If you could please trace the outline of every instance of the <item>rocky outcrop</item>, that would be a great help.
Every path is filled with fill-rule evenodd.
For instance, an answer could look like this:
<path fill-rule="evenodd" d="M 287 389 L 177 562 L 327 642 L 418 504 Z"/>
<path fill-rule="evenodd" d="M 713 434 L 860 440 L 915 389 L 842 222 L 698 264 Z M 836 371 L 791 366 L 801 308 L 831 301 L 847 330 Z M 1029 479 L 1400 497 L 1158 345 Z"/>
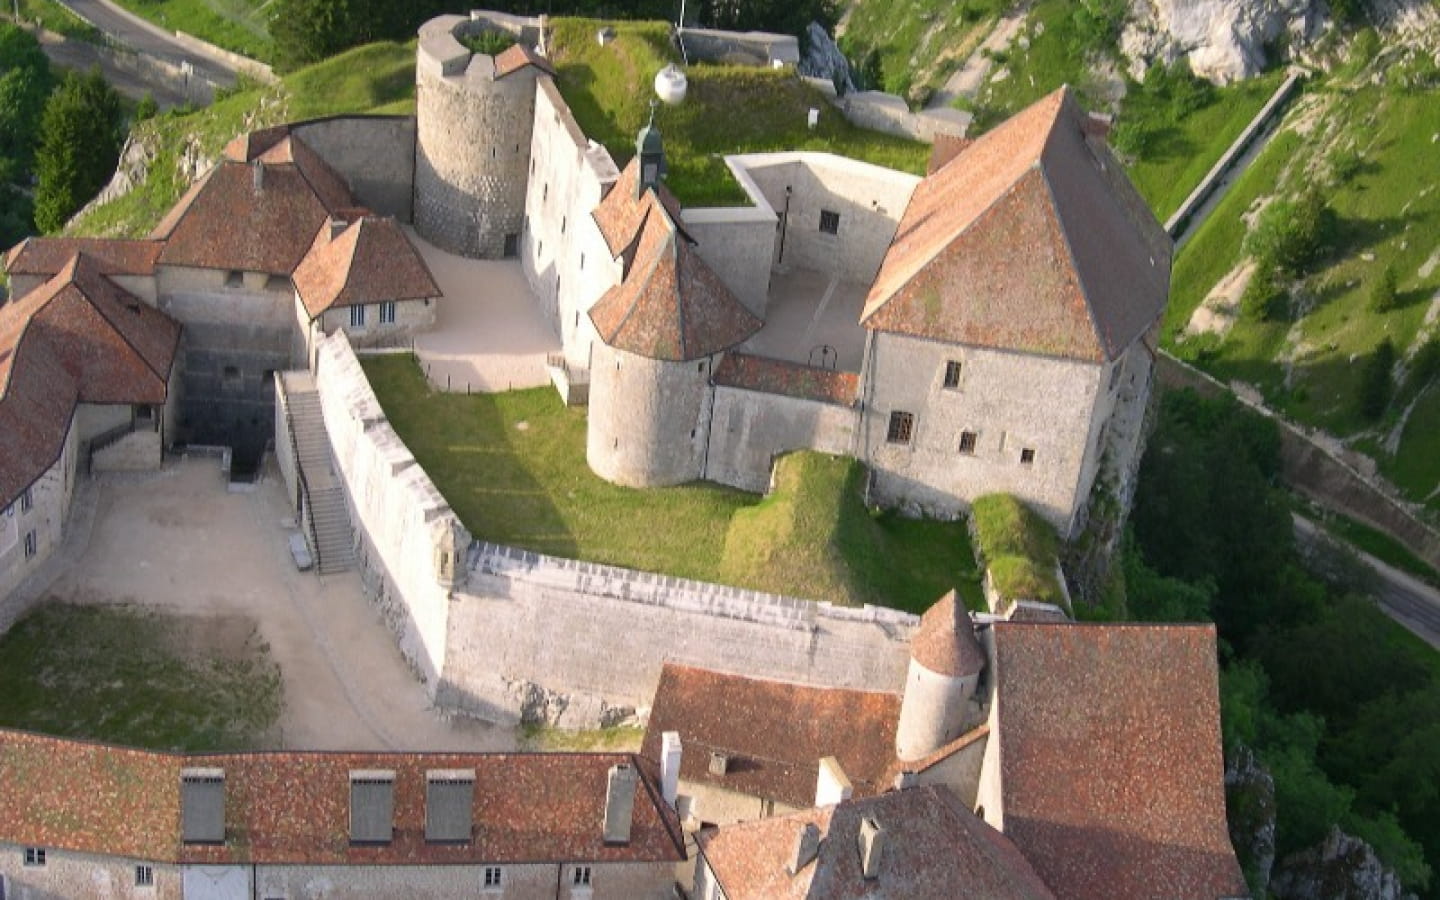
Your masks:
<path fill-rule="evenodd" d="M 1306 900 L 1323 897 L 1329 900 L 1414 900 L 1415 895 L 1405 892 L 1398 877 L 1379 860 L 1371 846 L 1361 839 L 1347 834 L 1335 827 L 1321 844 L 1287 857 L 1276 872 L 1270 886 L 1272 894 L 1280 900 Z"/>
<path fill-rule="evenodd" d="M 1266 896 L 1275 857 L 1276 815 L 1275 788 L 1272 776 L 1258 761 L 1250 749 L 1241 744 L 1227 761 L 1225 775 L 1227 819 L 1230 838 L 1249 885 L 1256 896 Z"/>
<path fill-rule="evenodd" d="M 820 24 L 812 21 L 807 28 L 805 38 L 805 51 L 797 66 L 799 74 L 811 77 L 822 78 L 836 85 L 838 94 L 845 95 L 855 91 L 856 87 L 851 76 L 849 63 L 835 42 Z"/>
<path fill-rule="evenodd" d="M 1196 74 L 1222 84 L 1257 74 L 1267 63 L 1267 48 L 1284 36 L 1287 46 L 1298 49 L 1318 37 L 1326 22 L 1324 0 L 1133 0 L 1130 18 L 1121 34 L 1121 50 L 1130 62 L 1130 74 L 1138 79 L 1152 62 L 1168 64 L 1185 57 Z"/>

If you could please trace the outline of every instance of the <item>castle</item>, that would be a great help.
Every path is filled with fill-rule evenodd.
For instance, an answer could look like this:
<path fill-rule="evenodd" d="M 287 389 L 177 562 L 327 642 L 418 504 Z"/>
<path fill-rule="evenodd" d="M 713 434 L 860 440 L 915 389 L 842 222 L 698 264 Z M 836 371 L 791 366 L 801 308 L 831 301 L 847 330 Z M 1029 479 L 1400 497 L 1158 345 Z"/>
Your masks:
<path fill-rule="evenodd" d="M 869 465 L 873 501 L 949 516 L 983 492 L 1013 492 L 1071 535 L 1105 466 L 1124 495 L 1138 460 L 1154 338 L 1169 283 L 1170 244 L 1104 145 L 1104 129 L 1062 88 L 976 141 L 941 140 L 924 179 L 820 152 L 747 153 L 725 160 L 750 205 L 685 209 L 664 185 L 663 117 L 638 135 L 635 158 L 622 168 L 577 126 L 543 53 L 544 21 L 481 13 L 432 19 L 419 32 L 416 116 L 318 119 L 243 135 L 143 241 L 31 238 L 6 254 L 14 299 L 0 313 L 0 597 L 57 545 L 80 470 L 157 468 L 171 444 L 222 444 L 251 457 L 273 446 L 290 495 L 318 547 L 316 475 L 338 484 L 345 543 L 376 586 L 372 597 L 437 706 L 497 720 L 592 725 L 656 704 L 642 757 L 556 765 L 556 779 L 576 778 L 575 841 L 537 855 L 462 838 L 460 847 L 430 847 L 430 773 L 504 771 L 503 759 L 283 758 L 297 770 L 324 769 L 306 852 L 242 847 L 242 836 L 284 841 L 291 823 L 266 820 L 267 784 L 244 757 L 193 760 L 60 742 L 42 751 L 107 773 L 138 765 L 154 783 L 148 842 L 106 845 L 83 803 L 57 828 L 32 804 L 0 824 L 1 870 L 31 850 L 126 858 L 189 895 L 207 868 L 233 896 L 266 885 L 302 897 L 314 876 L 351 894 L 386 890 L 374 873 L 406 854 L 422 868 L 437 859 L 496 894 L 574 896 L 661 896 L 679 813 L 722 825 L 742 806 L 770 815 L 837 803 L 877 801 L 890 789 L 942 784 L 969 809 L 915 790 L 918 822 L 953 815 L 986 851 L 961 853 L 961 865 L 1008 871 L 1011 896 L 1085 896 L 1098 886 L 1222 897 L 1244 890 L 1223 830 L 1213 629 L 1073 625 L 1029 606 L 971 618 L 952 594 L 921 619 L 891 610 L 840 608 L 474 543 L 379 410 L 352 347 L 397 345 L 434 324 L 441 291 L 400 223 L 434 245 L 468 256 L 517 259 L 562 347 L 550 371 L 568 401 L 588 401 L 587 462 L 602 478 L 638 487 L 707 479 L 763 492 L 778 454 L 805 448 L 852 456 Z M 870 825 L 893 814 L 839 807 L 834 820 L 801 822 L 787 878 L 835 878 L 824 829 L 865 834 L 860 886 L 925 897 Z M 184 834 L 192 808 L 185 771 L 231 769 L 217 847 L 196 849 Z M 1045 743 L 1062 732 L 1082 761 L 1099 728 L 1127 736 L 1114 765 L 1064 770 L 1097 789 L 1083 804 L 1045 786 L 1064 765 Z M 707 840 L 695 888 L 704 897 L 732 891 L 750 855 L 739 838 Z M 617 769 L 644 822 L 645 852 L 618 849 L 608 830 Z M 792 716 L 750 740 L 744 727 L 785 706 L 814 709 L 822 742 L 791 741 Z M 476 794 L 467 820 L 478 835 L 531 821 L 520 800 L 496 809 Z M 470 52 L 458 38 L 499 27 L 522 41 L 496 56 Z M 772 697 L 782 681 L 788 700 L 757 703 L 700 737 L 728 697 Z M 0 763 L 36 753 L 33 739 L 0 733 Z M 1106 702 L 1093 722 L 1066 692 L 1077 683 Z M 323 439 L 302 447 L 303 392 Z M 9 769 L 0 764 L 0 792 L 26 790 Z M 1143 694 L 1146 723 L 1169 722 L 1160 734 L 1128 712 Z M 777 766 L 776 736 L 802 758 Z M 859 721 L 851 755 L 835 737 Z"/>

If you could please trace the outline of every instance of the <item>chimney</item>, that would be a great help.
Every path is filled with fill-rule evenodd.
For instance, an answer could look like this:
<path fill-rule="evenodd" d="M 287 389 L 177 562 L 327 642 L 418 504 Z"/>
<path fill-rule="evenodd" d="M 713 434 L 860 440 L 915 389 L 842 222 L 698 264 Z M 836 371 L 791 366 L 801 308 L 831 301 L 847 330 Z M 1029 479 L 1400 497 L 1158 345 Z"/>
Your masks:
<path fill-rule="evenodd" d="M 329 240 L 334 240 L 348 227 L 349 223 L 343 218 L 336 216 L 332 216 L 329 220 Z"/>
<path fill-rule="evenodd" d="M 860 822 L 858 845 L 862 875 L 867 880 L 878 878 L 884 847 L 884 831 L 873 817 L 865 817 Z"/>
<path fill-rule="evenodd" d="M 630 837 L 634 801 L 638 776 L 635 768 L 626 762 L 610 767 L 608 775 L 608 785 L 603 827 L 603 839 L 605 844 L 628 844 Z"/>
<path fill-rule="evenodd" d="M 789 860 L 786 865 L 786 871 L 792 876 L 796 874 L 817 857 L 821 838 L 820 832 L 815 823 L 805 823 L 796 834 L 795 840 Z"/>
<path fill-rule="evenodd" d="M 834 805 L 850 798 L 853 793 L 853 786 L 835 757 L 827 756 L 819 761 L 815 801 L 815 807 Z"/>
<path fill-rule="evenodd" d="M 352 843 L 389 843 L 393 838 L 394 770 L 350 770 L 350 839 Z"/>
<path fill-rule="evenodd" d="M 666 803 L 674 807 L 678 794 L 678 783 L 682 757 L 682 745 L 679 733 L 674 731 L 662 732 L 661 769 L 662 796 Z"/>
<path fill-rule="evenodd" d="M 224 771 L 219 768 L 181 768 L 181 805 L 182 837 L 183 843 L 219 844 L 224 842 Z"/>
<path fill-rule="evenodd" d="M 729 757 L 727 753 L 717 750 L 712 750 L 710 754 L 708 766 L 708 772 L 712 775 L 722 776 L 727 774 L 729 766 Z"/>
<path fill-rule="evenodd" d="M 425 838 L 427 842 L 468 842 L 472 835 L 475 770 L 471 769 L 427 770 Z"/>
<path fill-rule="evenodd" d="M 1101 141 L 1106 141 L 1113 126 L 1114 117 L 1107 114 L 1092 112 L 1086 115 L 1082 125 L 1082 130 L 1085 135 Z"/>
<path fill-rule="evenodd" d="M 261 193 L 264 184 L 265 166 L 262 160 L 256 159 L 252 165 L 253 188 L 256 193 Z"/>

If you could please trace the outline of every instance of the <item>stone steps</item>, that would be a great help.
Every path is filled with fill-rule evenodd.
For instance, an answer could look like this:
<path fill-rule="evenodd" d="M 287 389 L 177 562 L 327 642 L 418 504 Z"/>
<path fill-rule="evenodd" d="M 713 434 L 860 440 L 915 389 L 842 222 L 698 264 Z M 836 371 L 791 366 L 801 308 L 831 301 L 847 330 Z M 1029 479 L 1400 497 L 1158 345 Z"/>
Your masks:
<path fill-rule="evenodd" d="M 316 570 L 323 575 L 352 570 L 356 562 L 353 527 L 343 489 L 338 483 L 318 393 L 312 390 L 287 392 L 286 408 L 299 468 L 304 476 L 311 534 L 307 535 L 316 558 Z"/>

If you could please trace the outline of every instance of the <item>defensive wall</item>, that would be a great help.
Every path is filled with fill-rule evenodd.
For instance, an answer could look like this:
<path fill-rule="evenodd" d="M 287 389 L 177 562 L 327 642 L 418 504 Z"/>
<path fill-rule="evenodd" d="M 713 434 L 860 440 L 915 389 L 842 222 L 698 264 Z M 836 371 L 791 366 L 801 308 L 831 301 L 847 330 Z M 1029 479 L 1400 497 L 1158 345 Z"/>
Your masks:
<path fill-rule="evenodd" d="M 693 27 L 678 28 L 677 36 L 685 59 L 688 63 L 705 62 L 720 64 L 768 67 L 796 65 L 800 59 L 798 38 L 792 35 L 755 31 L 739 32 Z"/>
<path fill-rule="evenodd" d="M 873 689 L 877 685 L 903 686 L 909 639 L 919 620 L 910 614 L 876 607 L 848 608 L 471 542 L 457 518 L 388 422 L 343 331 L 319 341 L 315 379 L 337 472 L 349 498 L 367 590 L 439 707 L 501 722 L 546 721 L 568 727 L 591 727 L 616 720 L 648 704 L 666 660 L 719 670 L 817 685 Z M 438 576 L 446 553 L 461 553 L 449 584 Z"/>
<path fill-rule="evenodd" d="M 415 171 L 415 116 L 339 116 L 316 119 L 290 125 L 291 132 L 305 142 L 347 181 L 357 201 L 377 214 L 392 216 L 405 223 L 413 219 L 413 190 Z"/>
<path fill-rule="evenodd" d="M 802 75 L 803 80 L 819 91 L 834 108 L 849 121 L 857 126 L 931 144 L 940 136 L 964 137 L 972 119 L 971 113 L 946 108 L 911 111 L 907 103 L 899 96 L 876 91 L 853 92 L 842 96 L 838 95 L 833 84 L 825 79 Z"/>
<path fill-rule="evenodd" d="M 859 415 L 854 407 L 820 400 L 728 385 L 717 385 L 714 389 L 703 478 L 758 493 L 768 492 L 775 458 L 792 450 L 811 449 L 842 456 L 854 456 Z"/>

